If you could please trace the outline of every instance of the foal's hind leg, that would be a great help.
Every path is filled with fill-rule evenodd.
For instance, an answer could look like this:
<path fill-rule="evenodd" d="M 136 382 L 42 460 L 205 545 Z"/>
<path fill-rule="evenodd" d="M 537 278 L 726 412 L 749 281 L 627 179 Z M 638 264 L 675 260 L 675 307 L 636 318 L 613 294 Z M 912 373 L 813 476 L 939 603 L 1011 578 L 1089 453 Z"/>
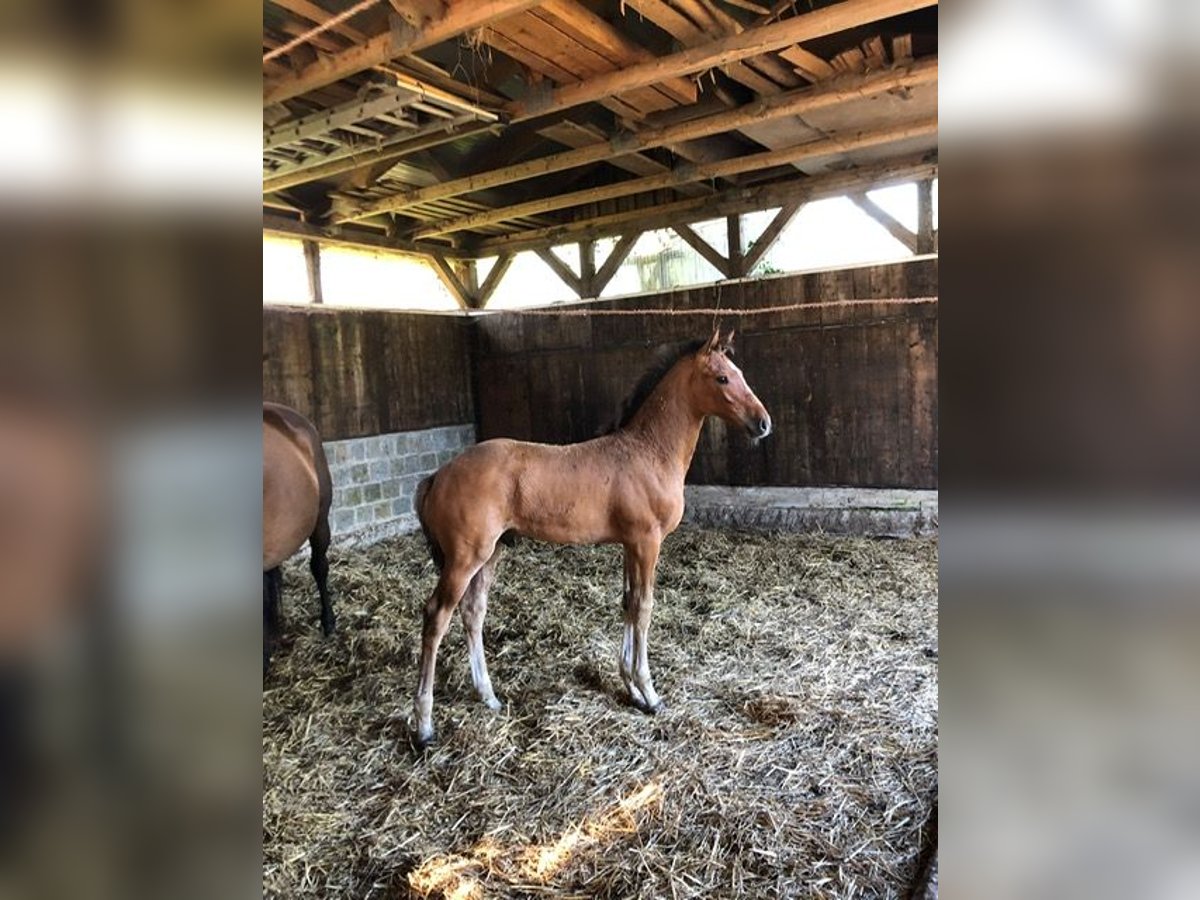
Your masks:
<path fill-rule="evenodd" d="M 310 538 L 311 553 L 310 568 L 320 594 L 322 630 L 325 636 L 331 635 L 335 626 L 335 617 L 333 613 L 327 583 L 329 568 L 327 554 L 331 539 L 328 514 L 326 510 L 319 518 L 316 528 Z"/>
<path fill-rule="evenodd" d="M 280 567 L 263 572 L 263 674 L 267 674 L 274 640 L 278 634 L 280 621 L 279 610 L 282 577 Z"/>
<path fill-rule="evenodd" d="M 448 557 L 436 587 L 425 605 L 423 622 L 419 680 L 414 702 L 414 719 L 416 727 L 416 742 L 419 747 L 426 747 L 434 738 L 432 719 L 433 689 L 437 652 L 455 610 L 467 590 L 469 584 L 484 563 L 484 559 L 475 558 L 466 560 Z"/>
<path fill-rule="evenodd" d="M 495 569 L 500 553 L 499 547 L 471 581 L 462 600 L 461 613 L 466 634 L 473 680 L 482 701 L 492 710 L 499 710 L 502 704 L 495 696 L 487 668 L 482 637 L 482 628 L 487 609 L 489 589 L 494 579 Z"/>

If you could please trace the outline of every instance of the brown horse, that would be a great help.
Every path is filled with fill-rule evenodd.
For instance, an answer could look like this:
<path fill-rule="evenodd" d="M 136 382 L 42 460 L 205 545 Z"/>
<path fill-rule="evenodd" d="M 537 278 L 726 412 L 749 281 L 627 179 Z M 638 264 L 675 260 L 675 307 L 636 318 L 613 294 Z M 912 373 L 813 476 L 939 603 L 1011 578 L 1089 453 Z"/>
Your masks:
<path fill-rule="evenodd" d="M 419 681 L 415 698 L 416 741 L 422 747 L 433 741 L 432 694 L 438 647 L 460 602 L 475 687 L 484 703 L 494 710 L 500 708 L 490 683 L 482 643 L 482 628 L 501 539 L 512 533 L 558 543 L 590 544 L 618 543 L 624 546 L 624 637 L 618 667 L 633 704 L 646 712 L 656 712 L 662 705 L 652 683 L 648 660 L 648 635 L 656 567 L 662 540 L 678 526 L 684 510 L 684 482 L 705 418 L 712 415 L 742 427 L 756 440 L 771 433 L 771 418 L 729 357 L 732 332 L 722 341 L 718 329 L 709 340 L 692 342 L 642 380 L 615 432 L 582 443 L 555 446 L 502 439 L 484 441 L 461 454 L 419 485 L 414 504 L 441 576 L 424 609 Z"/>
<path fill-rule="evenodd" d="M 327 552 L 330 542 L 329 512 L 332 498 L 332 482 L 325 453 L 315 426 L 297 411 L 279 404 L 263 402 L 263 509 L 264 634 L 263 657 L 264 674 L 269 664 L 271 643 L 279 628 L 279 604 L 281 589 L 281 564 L 298 551 L 307 539 L 311 547 L 310 567 L 320 595 L 322 628 L 326 637 L 333 632 L 335 622 L 327 586 L 328 565 Z"/>

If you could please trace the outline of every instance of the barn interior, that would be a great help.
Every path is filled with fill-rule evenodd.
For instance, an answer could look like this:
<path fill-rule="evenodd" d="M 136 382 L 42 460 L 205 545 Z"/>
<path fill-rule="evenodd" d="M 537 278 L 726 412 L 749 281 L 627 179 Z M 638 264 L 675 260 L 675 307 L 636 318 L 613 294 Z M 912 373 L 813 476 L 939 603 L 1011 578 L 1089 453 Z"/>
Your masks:
<path fill-rule="evenodd" d="M 930 0 L 268 0 L 264 4 L 263 233 L 302 241 L 310 302 L 263 308 L 263 394 L 312 418 L 325 442 L 334 482 L 332 584 L 340 629 L 323 639 L 305 564 L 294 561 L 285 572 L 285 640 L 264 686 L 264 894 L 272 896 L 708 896 L 903 897 L 936 892 L 937 719 L 938 245 L 931 188 L 937 175 L 937 10 Z M 474 698 L 460 627 L 450 630 L 436 683 L 442 742 L 423 756 L 412 752 L 408 722 L 421 608 L 435 578 L 412 512 L 417 482 L 471 444 L 496 436 L 559 443 L 595 437 L 662 346 L 709 334 L 715 322 L 737 330 L 737 361 L 778 425 L 757 445 L 719 423 L 706 425 L 687 481 L 688 519 L 664 545 L 651 651 L 668 709 L 653 719 L 634 711 L 619 694 L 620 548 L 559 548 L 522 541 L 502 561 L 484 636 L 504 710 L 493 715 Z M 807 203 L 846 196 L 901 244 L 905 258 L 818 271 L 762 274 L 761 261 Z M 444 314 L 338 307 L 322 303 L 321 250 L 348 246 L 420 260 L 434 272 L 458 308 Z M 642 234 L 668 228 L 717 271 L 719 281 L 615 297 L 604 293 Z M 525 311 L 488 307 L 521 254 L 537 256 L 574 302 Z M 867 192 L 915 184 L 916 227 L 900 222 Z M 724 219 L 722 241 L 705 240 L 696 223 Z M 771 210 L 761 234 L 747 235 L 746 216 Z"/>

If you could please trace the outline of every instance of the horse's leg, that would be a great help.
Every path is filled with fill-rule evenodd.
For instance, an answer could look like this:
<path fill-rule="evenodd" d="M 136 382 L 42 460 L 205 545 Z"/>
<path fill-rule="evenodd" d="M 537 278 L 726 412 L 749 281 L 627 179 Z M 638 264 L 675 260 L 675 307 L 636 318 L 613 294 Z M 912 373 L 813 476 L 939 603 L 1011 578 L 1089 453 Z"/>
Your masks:
<path fill-rule="evenodd" d="M 636 626 L 636 607 L 633 593 L 635 580 L 634 573 L 635 564 L 633 550 L 627 546 L 625 550 L 624 561 L 623 598 L 622 604 L 624 621 L 622 645 L 619 658 L 619 668 L 622 680 L 626 687 L 634 704 L 640 708 L 646 708 L 645 699 L 634 682 L 634 638 Z"/>
<path fill-rule="evenodd" d="M 654 688 L 648 663 L 648 633 L 653 605 L 653 595 L 656 566 L 659 554 L 660 541 L 653 539 L 626 546 L 626 567 L 630 588 L 625 612 L 626 644 L 632 643 L 632 652 L 628 654 L 623 646 L 622 662 L 631 657 L 632 664 L 627 683 L 633 703 L 647 713 L 657 713 L 663 705 Z"/>
<path fill-rule="evenodd" d="M 327 509 L 319 518 L 316 528 L 310 538 L 311 555 L 310 560 L 310 568 L 319 591 L 321 607 L 321 622 L 324 635 L 329 637 L 335 628 L 335 617 L 332 610 L 327 583 L 329 568 L 327 554 L 331 539 Z"/>
<path fill-rule="evenodd" d="M 501 705 L 494 693 L 487 667 L 482 637 L 483 622 L 486 615 L 489 589 L 494 579 L 495 569 L 500 553 L 498 548 L 470 582 L 461 605 L 461 613 L 467 640 L 473 681 L 482 701 L 492 710 L 499 710 Z"/>
<path fill-rule="evenodd" d="M 280 630 L 279 625 L 280 621 L 279 612 L 282 577 L 281 569 L 277 567 L 263 573 L 263 671 L 265 676 L 268 669 L 274 640 Z"/>
<path fill-rule="evenodd" d="M 433 741 L 434 733 L 432 721 L 433 689 L 437 652 L 456 608 L 463 597 L 472 579 L 486 561 L 479 559 L 464 560 L 457 556 L 447 558 L 438 583 L 424 607 L 421 654 L 418 685 L 414 701 L 414 719 L 416 726 L 418 747 L 425 747 Z"/>

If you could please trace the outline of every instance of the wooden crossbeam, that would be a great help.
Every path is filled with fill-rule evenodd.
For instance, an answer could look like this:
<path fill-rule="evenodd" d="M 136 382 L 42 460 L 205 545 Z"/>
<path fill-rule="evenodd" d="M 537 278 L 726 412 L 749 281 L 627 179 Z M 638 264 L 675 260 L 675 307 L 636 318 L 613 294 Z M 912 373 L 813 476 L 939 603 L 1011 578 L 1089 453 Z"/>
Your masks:
<path fill-rule="evenodd" d="M 558 277 L 578 296 L 582 299 L 585 293 L 583 284 L 580 278 L 555 254 L 550 247 L 537 249 L 537 254 Z"/>
<path fill-rule="evenodd" d="M 380 232 L 361 227 L 343 226 L 323 226 L 272 213 L 263 213 L 263 233 L 314 241 L 329 244 L 373 249 L 402 255 L 423 258 L 428 257 L 432 249 L 437 249 L 445 255 L 461 257 L 465 255 L 460 251 L 431 247 L 419 247 L 411 242 L 390 237 Z"/>
<path fill-rule="evenodd" d="M 484 309 L 488 302 L 513 262 L 514 256 L 511 252 L 501 252 L 488 275 L 480 287 L 474 299 L 473 306 L 477 309 Z"/>
<path fill-rule="evenodd" d="M 689 226 L 685 224 L 679 224 L 672 227 L 675 232 L 725 277 L 731 277 L 730 272 L 729 260 L 718 252 L 706 241 Z"/>
<path fill-rule="evenodd" d="M 469 230 L 576 206 L 604 201 L 696 181 L 727 177 L 777 166 L 794 164 L 800 161 L 933 134 L 937 132 L 937 117 L 930 117 L 908 124 L 863 132 L 843 137 L 832 137 L 778 150 L 766 151 L 701 165 L 686 165 L 667 173 L 619 182 L 609 185 L 561 194 L 435 223 L 418 231 L 414 238 L 421 240 L 440 235 Z"/>
<path fill-rule="evenodd" d="M 269 193 L 290 188 L 302 184 L 333 177 L 340 174 L 387 161 L 391 161 L 456 140 L 461 137 L 485 132 L 497 126 L 486 123 L 478 123 L 473 115 L 463 115 L 452 120 L 433 123 L 417 131 L 406 131 L 387 141 L 376 144 L 365 143 L 359 147 L 336 152 L 332 158 L 319 163 L 264 178 L 262 191 Z"/>
<path fill-rule="evenodd" d="M 470 279 L 464 280 L 455 269 L 445 255 L 439 252 L 429 254 L 428 259 L 434 271 L 449 291 L 461 308 L 466 309 L 473 308 L 475 292 L 469 283 Z"/>
<path fill-rule="evenodd" d="M 414 53 L 490 23 L 522 12 L 539 4 L 540 0 L 458 0 L 446 6 L 443 14 L 418 30 L 408 26 L 391 28 L 386 32 L 338 53 L 317 59 L 294 74 L 269 80 L 264 87 L 264 104 L 280 102 L 328 85 L 347 77 L 400 56 Z"/>
<path fill-rule="evenodd" d="M 610 252 L 605 262 L 596 273 L 592 287 L 592 296 L 599 297 L 627 257 L 642 232 L 633 232 L 622 236 Z"/>
<path fill-rule="evenodd" d="M 484 255 L 507 249 L 515 252 L 562 244 L 585 237 L 598 238 L 623 234 L 633 229 L 648 230 L 671 227 L 681 221 L 692 222 L 737 212 L 749 212 L 776 207 L 792 202 L 804 202 L 843 195 L 852 191 L 910 182 L 936 175 L 938 164 L 922 155 L 809 177 L 798 177 L 786 182 L 749 187 L 731 188 L 709 197 L 685 199 L 644 208 L 600 215 L 573 222 L 491 238 L 469 245 L 467 249 Z"/>
<path fill-rule="evenodd" d="M 429 201 L 467 194 L 655 148 L 684 142 L 788 116 L 798 115 L 897 89 L 935 82 L 938 76 L 938 61 L 931 59 L 907 66 L 797 89 L 755 101 L 734 109 L 686 122 L 640 130 L 635 134 L 620 134 L 608 140 L 502 168 L 407 191 L 373 202 L 335 204 L 335 219 L 341 222 L 352 221 L 385 212 L 397 212 Z"/>
<path fill-rule="evenodd" d="M 889 231 L 889 233 L 904 245 L 910 252 L 917 253 L 917 235 L 911 231 L 889 213 L 877 204 L 864 192 L 854 192 L 848 196 L 859 208 Z"/>
<path fill-rule="evenodd" d="M 820 37 L 837 33 L 916 10 L 937 5 L 937 0 L 844 0 L 838 3 L 781 21 L 757 27 L 696 47 L 557 88 L 542 102 L 520 101 L 510 105 L 509 110 L 514 120 L 563 110 L 680 76 L 688 75 Z"/>
<path fill-rule="evenodd" d="M 784 205 L 745 254 L 744 261 L 744 274 L 750 274 L 769 250 L 776 242 L 782 232 L 800 210 L 804 204 L 797 201 L 792 201 Z"/>

